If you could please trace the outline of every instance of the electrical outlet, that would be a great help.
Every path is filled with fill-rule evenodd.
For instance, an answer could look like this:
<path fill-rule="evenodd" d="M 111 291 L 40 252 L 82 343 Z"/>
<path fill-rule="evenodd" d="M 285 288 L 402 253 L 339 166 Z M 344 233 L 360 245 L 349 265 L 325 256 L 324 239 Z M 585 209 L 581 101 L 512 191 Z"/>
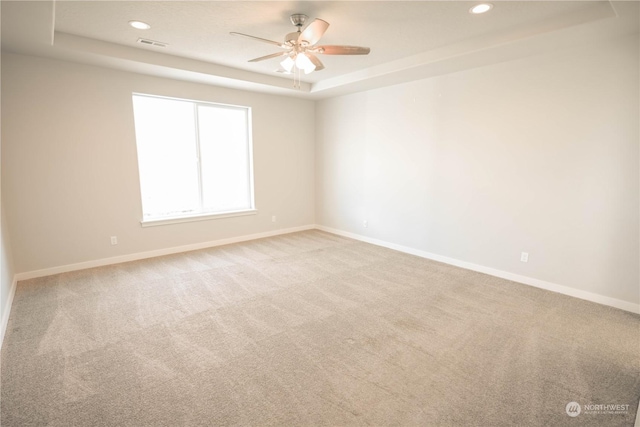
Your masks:
<path fill-rule="evenodd" d="M 521 259 L 520 257 L 521 262 L 528 262 L 528 260 L 529 254 L 526 252 L 522 252 L 521 255 Z"/>
<path fill-rule="evenodd" d="M 273 223 L 274 222 L 275 224 L 276 220 L 276 216 L 274 214 L 271 219 Z"/>
<path fill-rule="evenodd" d="M 117 236 L 111 236 L 111 245 L 117 245 L 118 243 Z"/>
<path fill-rule="evenodd" d="M 368 227 L 368 220 L 365 219 L 363 222 L 363 227 L 366 228 Z"/>

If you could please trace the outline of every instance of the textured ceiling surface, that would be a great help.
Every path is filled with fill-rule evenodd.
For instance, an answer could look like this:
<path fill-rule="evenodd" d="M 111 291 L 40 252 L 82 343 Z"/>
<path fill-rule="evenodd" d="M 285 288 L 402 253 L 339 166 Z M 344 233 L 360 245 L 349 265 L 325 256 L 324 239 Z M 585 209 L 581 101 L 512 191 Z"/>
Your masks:
<path fill-rule="evenodd" d="M 476 2 L 442 1 L 358 1 L 286 2 L 206 1 L 202 2 L 182 1 L 57 1 L 55 11 L 55 31 L 208 62 L 261 73 L 275 75 L 280 59 L 273 59 L 258 63 L 247 63 L 249 59 L 280 51 L 277 47 L 243 38 L 231 36 L 228 32 L 235 31 L 281 42 L 287 33 L 296 30 L 288 20 L 291 13 L 303 13 L 312 18 L 322 18 L 331 24 L 320 43 L 356 45 L 371 47 L 371 54 L 367 56 L 320 56 L 327 69 L 302 77 L 306 82 L 315 82 L 389 62 L 492 33 L 514 31 L 521 27 L 542 23 L 549 18 L 579 12 L 592 2 L 574 1 L 497 1 L 493 10 L 483 15 L 473 15 L 467 12 Z M 169 44 L 164 48 L 145 46 L 135 42 L 141 37 Z M 129 20 L 141 20 L 153 26 L 148 30 L 135 30 L 128 25 Z"/>

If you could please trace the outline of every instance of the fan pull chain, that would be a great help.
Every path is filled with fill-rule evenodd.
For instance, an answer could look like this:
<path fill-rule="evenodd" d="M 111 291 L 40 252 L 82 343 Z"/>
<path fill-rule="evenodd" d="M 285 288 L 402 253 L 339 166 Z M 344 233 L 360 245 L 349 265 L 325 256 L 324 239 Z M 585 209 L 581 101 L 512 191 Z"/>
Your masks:
<path fill-rule="evenodd" d="M 294 75 L 293 86 L 294 89 L 300 89 L 301 87 L 301 71 L 298 67 L 294 65 L 293 72 Z"/>

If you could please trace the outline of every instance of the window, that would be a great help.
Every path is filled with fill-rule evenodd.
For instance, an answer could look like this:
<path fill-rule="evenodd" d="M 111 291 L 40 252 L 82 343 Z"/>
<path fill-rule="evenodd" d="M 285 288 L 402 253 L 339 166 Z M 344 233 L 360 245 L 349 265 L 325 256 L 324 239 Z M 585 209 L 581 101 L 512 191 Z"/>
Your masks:
<path fill-rule="evenodd" d="M 165 223 L 187 218 L 205 219 L 211 216 L 255 213 L 253 193 L 252 150 L 250 126 L 251 114 L 250 108 L 137 94 L 133 94 L 133 102 L 143 213 L 143 224 Z"/>

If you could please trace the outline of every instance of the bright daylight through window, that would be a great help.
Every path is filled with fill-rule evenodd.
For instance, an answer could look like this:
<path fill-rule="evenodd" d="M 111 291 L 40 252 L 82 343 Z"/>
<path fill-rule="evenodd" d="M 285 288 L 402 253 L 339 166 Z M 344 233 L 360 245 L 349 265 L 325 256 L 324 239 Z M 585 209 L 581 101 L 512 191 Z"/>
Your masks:
<path fill-rule="evenodd" d="M 251 115 L 250 108 L 134 94 L 133 102 L 143 213 L 143 223 L 164 220 L 205 217 L 212 215 L 253 213 L 254 208 L 252 168 Z"/>

